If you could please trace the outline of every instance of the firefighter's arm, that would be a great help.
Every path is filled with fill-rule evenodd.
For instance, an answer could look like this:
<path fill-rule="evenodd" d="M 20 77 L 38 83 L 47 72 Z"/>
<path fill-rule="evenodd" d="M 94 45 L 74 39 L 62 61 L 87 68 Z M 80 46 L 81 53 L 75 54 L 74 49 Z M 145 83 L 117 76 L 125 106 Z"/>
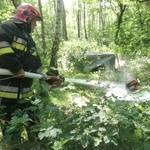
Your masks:
<path fill-rule="evenodd" d="M 36 60 L 37 58 L 36 62 L 36 66 L 37 70 L 36 68 L 36 73 L 42 74 L 46 74 L 44 75 L 48 76 L 46 80 L 44 81 L 50 85 L 60 85 L 64 82 L 65 78 L 63 76 L 59 75 L 52 74 L 52 73 L 48 71 L 48 69 L 43 66 L 40 58 L 38 54 L 37 55 Z"/>
<path fill-rule="evenodd" d="M 22 66 L 16 57 L 13 51 L 11 53 L 11 51 L 8 53 L 5 52 L 7 51 L 3 52 L 4 53 L 0 55 L 0 63 L 2 68 L 4 68 L 9 69 L 13 74 L 14 72 L 14 76 L 17 77 L 23 77 L 25 73 L 24 74 L 24 69 L 23 71 Z M 0 52 L 4 51 L 2 50 L 4 49 L 0 47 Z M 9 49 L 11 49 L 10 47 Z"/>
<path fill-rule="evenodd" d="M 11 47 L 11 43 L 13 40 L 14 35 L 13 32 L 12 26 L 5 24 L 6 25 L 1 25 L 0 28 L 0 67 L 8 69 L 13 73 L 20 76 L 20 75 L 25 73 L 24 72 L 22 69 L 22 66 Z"/>

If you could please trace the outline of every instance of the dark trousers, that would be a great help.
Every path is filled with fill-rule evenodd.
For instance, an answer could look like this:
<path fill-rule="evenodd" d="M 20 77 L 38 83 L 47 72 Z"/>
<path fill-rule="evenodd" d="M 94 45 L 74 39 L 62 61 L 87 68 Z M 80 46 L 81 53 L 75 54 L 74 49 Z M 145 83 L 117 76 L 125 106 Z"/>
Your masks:
<path fill-rule="evenodd" d="M 14 99 L 0 98 L 0 108 L 1 106 L 0 112 L 0 116 L 3 116 L 4 119 L 8 121 L 10 121 L 13 113 L 18 109 L 22 110 L 23 111 L 28 114 L 31 118 L 32 119 L 34 120 L 38 118 L 33 118 L 36 116 L 32 116 L 32 114 L 36 114 L 36 112 L 34 111 L 31 112 L 31 110 L 27 108 L 34 106 L 29 100 L 20 100 Z"/>
<path fill-rule="evenodd" d="M 26 100 L 20 100 L 12 99 L 0 98 L 0 120 L 5 120 L 5 124 L 3 125 L 1 125 L 2 130 L 3 138 L 5 138 L 5 141 L 7 141 L 9 134 L 7 131 L 10 125 L 9 123 L 12 119 L 13 116 L 22 117 L 23 114 L 28 114 L 28 115 L 30 119 L 27 123 L 27 126 L 25 127 L 28 133 L 28 139 L 30 140 L 34 140 L 35 138 L 35 136 L 30 129 L 30 128 L 40 122 L 36 114 L 38 113 L 36 111 L 39 109 L 35 109 L 35 111 L 31 111 L 30 107 L 34 106 L 35 107 L 30 101 Z M 15 136 L 15 140 L 16 140 L 16 137 L 18 137 L 17 141 L 16 141 L 14 141 L 19 143 L 21 140 L 21 135 L 19 138 L 20 132 L 20 130 L 18 130 L 18 134 L 15 129 L 14 133 L 10 133 Z M 20 113 L 17 112 L 17 113 L 14 111 L 19 110 Z M 13 142 L 14 143 L 13 139 L 12 141 L 9 141 L 9 143 Z M 24 126 L 23 123 L 22 126 Z"/>
<path fill-rule="evenodd" d="M 11 114 L 18 108 L 15 108 L 15 105 L 17 107 L 17 100 L 15 99 L 10 100 L 5 98 L 1 98 L 0 101 L 1 112 L 0 112 L 3 119 L 9 121 L 11 120 Z"/>

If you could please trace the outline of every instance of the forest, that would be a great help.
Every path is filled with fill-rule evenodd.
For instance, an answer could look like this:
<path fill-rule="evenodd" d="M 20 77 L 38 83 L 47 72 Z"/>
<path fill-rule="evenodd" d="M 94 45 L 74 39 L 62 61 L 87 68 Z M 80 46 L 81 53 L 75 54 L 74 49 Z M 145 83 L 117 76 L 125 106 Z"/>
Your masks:
<path fill-rule="evenodd" d="M 39 9 L 43 19 L 42 21 L 37 22 L 37 26 L 32 36 L 36 44 L 37 49 L 43 63 L 46 68 L 55 74 L 59 74 L 64 76 L 65 80 L 63 84 L 59 86 L 50 86 L 44 82 L 34 78 L 34 94 L 28 99 L 35 105 L 27 109 L 31 112 L 34 112 L 31 117 L 23 111 L 17 109 L 8 123 L 7 130 L 7 137 L 11 144 L 5 142 L 0 131 L 0 150 L 4 144 L 7 150 L 15 149 L 22 150 L 115 150 L 150 150 L 150 0 L 23 0 L 6 0 L 0 2 L 0 22 L 9 19 L 17 6 L 23 2 L 30 3 Z M 96 66 L 92 71 L 87 69 L 87 64 L 91 64 L 86 58 L 87 54 L 95 53 L 98 60 L 97 54 L 113 54 L 115 61 L 104 64 L 104 66 Z M 138 80 L 140 87 L 134 91 L 128 91 L 125 87 L 126 81 L 130 72 Z M 35 117 L 40 118 L 40 122 L 33 126 L 28 127 L 28 122 Z M 19 143 L 14 140 L 17 138 L 16 131 L 19 131 L 22 139 Z M 2 129 L 5 124 L 2 119 L 4 114 L 0 114 L 0 124 Z M 33 138 L 31 139 L 28 138 L 28 128 L 29 128 Z M 24 99 L 19 103 L 26 103 Z M 80 83 L 82 81 L 85 83 Z"/>

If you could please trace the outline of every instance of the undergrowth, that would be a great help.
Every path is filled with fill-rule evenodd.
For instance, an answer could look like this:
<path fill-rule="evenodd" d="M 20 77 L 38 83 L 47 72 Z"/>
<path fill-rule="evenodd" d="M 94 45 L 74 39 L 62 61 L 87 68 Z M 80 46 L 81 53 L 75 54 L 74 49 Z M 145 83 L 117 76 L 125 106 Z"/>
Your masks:
<path fill-rule="evenodd" d="M 27 109 L 32 110 L 38 108 L 38 111 L 34 115 L 38 115 L 41 121 L 34 127 L 30 130 L 31 134 L 35 136 L 35 139 L 30 141 L 27 136 L 28 136 L 28 130 L 27 123 L 31 118 L 26 114 L 22 112 L 22 116 L 19 116 L 21 112 L 16 110 L 16 114 L 9 123 L 9 126 L 7 126 L 8 136 L 6 136 L 10 138 L 14 136 L 16 130 L 20 130 L 22 137 L 21 142 L 15 144 L 11 147 L 22 149 L 42 150 L 69 150 L 71 149 L 76 150 L 80 150 L 84 149 L 89 150 L 93 149 L 94 150 L 131 150 L 135 149 L 140 150 L 147 150 L 150 146 L 150 137 L 149 139 L 150 131 L 150 102 L 146 101 L 145 102 L 119 101 L 118 102 L 117 97 L 106 97 L 104 91 L 90 87 L 76 86 L 73 84 L 66 84 L 60 88 L 47 88 L 43 85 L 38 86 L 38 90 L 35 95 L 33 102 L 35 106 L 35 108 L 32 107 Z"/>

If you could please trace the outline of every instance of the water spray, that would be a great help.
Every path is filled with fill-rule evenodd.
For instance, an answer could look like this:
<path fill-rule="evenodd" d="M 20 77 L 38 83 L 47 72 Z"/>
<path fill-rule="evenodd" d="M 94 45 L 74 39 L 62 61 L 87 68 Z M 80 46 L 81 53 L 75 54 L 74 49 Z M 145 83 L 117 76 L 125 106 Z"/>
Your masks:
<path fill-rule="evenodd" d="M 135 91 L 140 89 L 140 80 L 139 79 L 135 79 L 137 78 L 133 75 L 135 74 L 130 73 L 127 73 L 126 76 L 126 88 L 130 90 L 131 91 Z"/>
<path fill-rule="evenodd" d="M 115 82 L 103 81 L 89 80 L 85 79 L 67 78 L 65 78 L 65 82 L 79 84 L 93 87 L 98 88 L 107 88 L 106 93 L 105 95 L 109 97 L 109 96 L 114 95 L 116 95 L 118 101 L 119 100 L 125 100 L 132 101 L 136 100 L 141 101 L 150 100 L 150 94 L 148 91 L 142 92 L 142 90 L 138 91 L 140 87 L 139 81 L 132 75 L 128 75 L 130 76 L 127 76 L 126 83 L 122 84 L 116 83 Z M 25 77 L 30 78 L 42 80 L 45 80 L 51 77 L 53 76 L 51 76 L 43 75 L 29 72 L 25 72 Z M 14 74 L 7 69 L 4 69 L 0 68 L 0 75 L 5 75 L 12 76 L 9 78 L 15 77 Z M 5 78 L 8 79 L 8 77 Z M 136 91 L 138 92 L 133 92 Z"/>
<path fill-rule="evenodd" d="M 65 82 L 74 83 L 79 84 L 92 86 L 99 87 L 104 87 L 106 84 L 106 86 L 110 84 L 109 83 L 104 81 L 101 82 L 97 81 L 87 81 L 87 79 L 81 79 L 69 78 L 65 78 Z M 128 90 L 133 91 L 139 90 L 140 86 L 139 82 L 135 78 L 132 74 L 129 74 L 127 77 L 126 81 L 126 85 L 125 85 Z M 44 74 L 40 74 L 28 72 L 25 72 L 25 73 L 24 77 L 29 78 L 38 79 L 43 80 L 52 79 L 55 77 L 51 76 L 48 76 Z M 7 69 L 0 68 L 0 75 L 8 75 L 13 76 L 14 74 L 10 71 Z"/>

